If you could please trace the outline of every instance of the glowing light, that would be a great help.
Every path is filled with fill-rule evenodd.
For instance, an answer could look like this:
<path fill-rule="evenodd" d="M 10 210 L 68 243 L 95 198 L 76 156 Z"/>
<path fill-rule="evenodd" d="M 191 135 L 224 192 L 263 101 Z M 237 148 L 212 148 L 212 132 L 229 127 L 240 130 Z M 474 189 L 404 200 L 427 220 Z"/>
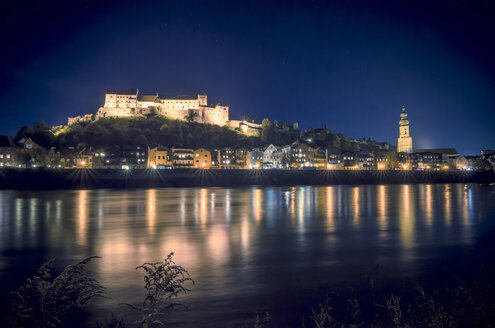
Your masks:
<path fill-rule="evenodd" d="M 384 170 L 385 168 L 385 163 L 378 163 L 378 169 L 380 170 Z"/>

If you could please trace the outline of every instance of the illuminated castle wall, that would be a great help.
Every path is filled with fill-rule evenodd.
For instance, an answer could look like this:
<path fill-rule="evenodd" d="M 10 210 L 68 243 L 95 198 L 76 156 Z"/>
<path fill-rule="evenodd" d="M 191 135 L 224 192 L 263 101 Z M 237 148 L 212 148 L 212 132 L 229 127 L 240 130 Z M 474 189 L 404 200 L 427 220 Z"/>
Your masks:
<path fill-rule="evenodd" d="M 227 124 L 229 120 L 229 107 L 218 104 L 214 106 L 207 104 L 207 95 L 205 94 L 178 96 L 162 96 L 158 94 L 150 95 L 140 94 L 139 90 L 134 89 L 126 90 L 107 89 L 106 93 L 104 106 L 99 108 L 94 119 L 98 119 L 106 117 L 141 117 L 154 112 L 172 119 L 185 120 L 189 117 L 195 122 L 202 123 L 214 124 L 222 126 Z M 91 115 L 83 116 L 68 118 L 68 124 L 93 120 Z"/>

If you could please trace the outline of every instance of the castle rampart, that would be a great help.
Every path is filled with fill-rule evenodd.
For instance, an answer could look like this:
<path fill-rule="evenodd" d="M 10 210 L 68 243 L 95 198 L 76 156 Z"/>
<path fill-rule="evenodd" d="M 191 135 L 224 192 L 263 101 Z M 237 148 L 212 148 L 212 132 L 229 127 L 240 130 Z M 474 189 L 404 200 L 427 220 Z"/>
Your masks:
<path fill-rule="evenodd" d="M 143 117 L 154 111 L 158 114 L 173 119 L 184 120 L 188 120 L 200 123 L 214 124 L 222 126 L 226 125 L 229 120 L 229 107 L 220 104 L 207 106 L 207 94 L 168 96 L 161 96 L 158 94 L 151 95 L 141 94 L 139 90 L 135 89 L 123 90 L 107 89 L 105 96 L 105 101 L 104 106 L 99 108 L 95 116 L 91 114 L 67 119 L 69 125 L 80 122 L 85 122 L 106 117 Z"/>

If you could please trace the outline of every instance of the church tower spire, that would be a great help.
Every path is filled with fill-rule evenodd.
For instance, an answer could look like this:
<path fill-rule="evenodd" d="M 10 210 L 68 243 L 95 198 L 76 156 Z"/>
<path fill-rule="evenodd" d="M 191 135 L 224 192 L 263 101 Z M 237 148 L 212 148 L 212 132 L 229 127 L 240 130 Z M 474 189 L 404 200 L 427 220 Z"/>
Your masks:
<path fill-rule="evenodd" d="M 399 136 L 397 146 L 397 151 L 399 152 L 412 153 L 412 138 L 410 135 L 408 115 L 405 106 L 402 106 L 402 109 L 401 118 L 399 122 Z"/>

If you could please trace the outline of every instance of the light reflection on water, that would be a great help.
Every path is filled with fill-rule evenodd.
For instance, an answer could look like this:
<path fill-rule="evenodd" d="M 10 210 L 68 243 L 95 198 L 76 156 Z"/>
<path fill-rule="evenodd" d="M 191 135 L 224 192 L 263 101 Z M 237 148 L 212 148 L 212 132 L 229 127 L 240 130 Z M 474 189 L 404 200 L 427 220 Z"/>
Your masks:
<path fill-rule="evenodd" d="M 389 268 L 384 279 L 415 279 L 427 273 L 428 265 L 457 254 L 444 251 L 449 247 L 468 253 L 477 242 L 479 225 L 487 216 L 493 187 L 460 184 L 430 185 L 294 187 L 283 188 L 261 187 L 226 189 L 221 188 L 122 190 L 95 190 L 30 192 L 0 191 L 0 270 L 13 270 L 18 259 L 37 249 L 31 265 L 36 267 L 49 258 L 55 257 L 61 267 L 90 255 L 102 256 L 93 264 L 97 277 L 108 289 L 109 298 L 99 302 L 94 311 L 123 302 L 137 302 L 140 298 L 142 277 L 133 269 L 140 263 L 162 259 L 173 250 L 176 262 L 188 269 L 197 283 L 185 300 L 191 307 L 191 313 L 175 315 L 176 320 L 191 326 L 198 322 L 231 321 L 258 310 L 269 310 L 276 313 L 276 298 L 289 302 L 297 298 L 298 291 L 316 289 L 319 284 L 331 282 L 336 285 L 360 283 L 361 275 L 377 263 Z M 220 320 L 215 314 L 220 305 L 224 314 Z M 5 255 L 10 250 L 20 251 L 12 255 Z M 2 282 L 2 292 L 8 283 Z"/>

